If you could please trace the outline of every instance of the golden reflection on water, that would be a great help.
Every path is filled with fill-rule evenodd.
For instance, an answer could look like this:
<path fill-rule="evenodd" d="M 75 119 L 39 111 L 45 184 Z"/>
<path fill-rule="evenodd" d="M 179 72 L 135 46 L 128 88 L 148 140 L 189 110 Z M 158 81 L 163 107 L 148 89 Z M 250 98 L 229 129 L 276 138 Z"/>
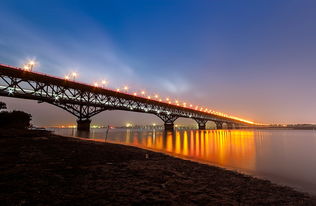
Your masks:
<path fill-rule="evenodd" d="M 164 132 L 163 131 L 133 132 L 127 129 L 125 143 L 128 144 L 163 152 L 168 153 L 174 156 L 178 156 L 205 162 L 215 163 L 223 166 L 236 167 L 248 169 L 255 169 L 255 159 L 256 154 L 254 132 L 250 130 L 224 130 L 186 131 Z M 130 138 L 132 134 L 133 138 Z"/>

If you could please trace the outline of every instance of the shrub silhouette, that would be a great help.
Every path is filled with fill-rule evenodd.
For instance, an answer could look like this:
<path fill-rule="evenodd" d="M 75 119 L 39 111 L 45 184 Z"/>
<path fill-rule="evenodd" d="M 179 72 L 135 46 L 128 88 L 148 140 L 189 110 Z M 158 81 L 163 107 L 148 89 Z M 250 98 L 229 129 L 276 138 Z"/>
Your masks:
<path fill-rule="evenodd" d="M 0 113 L 0 128 L 10 128 L 23 129 L 27 129 L 29 126 L 30 128 L 31 115 L 22 111 L 14 111 L 10 112 L 5 111 L 1 112 Z"/>
<path fill-rule="evenodd" d="M 7 109 L 6 104 L 4 102 L 0 102 L 0 111 L 4 109 Z"/>

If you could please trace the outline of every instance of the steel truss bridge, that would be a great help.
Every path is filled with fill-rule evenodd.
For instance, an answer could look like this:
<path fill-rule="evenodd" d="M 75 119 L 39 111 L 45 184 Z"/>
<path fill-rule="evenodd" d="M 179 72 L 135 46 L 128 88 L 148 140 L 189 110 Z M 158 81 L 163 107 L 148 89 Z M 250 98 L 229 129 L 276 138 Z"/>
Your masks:
<path fill-rule="evenodd" d="M 217 129 L 222 129 L 225 122 L 228 129 L 253 126 L 253 124 L 231 118 L 199 111 L 189 108 L 174 105 L 142 97 L 84 84 L 55 77 L 43 74 L 28 71 L 18 68 L 0 64 L 0 96 L 36 100 L 39 102 L 45 102 L 61 108 L 69 112 L 77 117 L 77 130 L 89 130 L 91 121 L 91 117 L 103 111 L 110 110 L 122 110 L 152 114 L 158 116 L 164 122 L 165 130 L 172 130 L 174 127 L 174 122 L 177 118 L 181 117 L 194 119 L 197 123 L 200 129 L 205 129 L 206 122 L 213 121 L 216 125 Z"/>

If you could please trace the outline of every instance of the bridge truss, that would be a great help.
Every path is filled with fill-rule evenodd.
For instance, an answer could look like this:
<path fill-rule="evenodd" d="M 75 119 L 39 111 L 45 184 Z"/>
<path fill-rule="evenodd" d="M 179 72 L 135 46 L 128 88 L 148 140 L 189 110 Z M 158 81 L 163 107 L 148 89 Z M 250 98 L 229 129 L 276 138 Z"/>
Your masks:
<path fill-rule="evenodd" d="M 0 96 L 5 96 L 9 97 L 36 100 L 40 102 L 46 102 L 61 108 L 69 112 L 78 118 L 78 129 L 87 130 L 90 126 L 91 117 L 103 111 L 110 110 L 121 110 L 145 113 L 154 114 L 164 121 L 166 129 L 173 129 L 174 122 L 178 117 L 190 118 L 194 119 L 198 124 L 200 129 L 205 129 L 206 121 L 215 121 L 217 128 L 221 128 L 224 122 L 230 127 L 243 125 L 246 126 L 250 124 L 236 120 L 206 113 L 189 108 L 186 108 L 158 101 L 111 90 L 92 86 L 55 77 L 23 70 L 19 68 L 4 65 L 0 65 Z"/>

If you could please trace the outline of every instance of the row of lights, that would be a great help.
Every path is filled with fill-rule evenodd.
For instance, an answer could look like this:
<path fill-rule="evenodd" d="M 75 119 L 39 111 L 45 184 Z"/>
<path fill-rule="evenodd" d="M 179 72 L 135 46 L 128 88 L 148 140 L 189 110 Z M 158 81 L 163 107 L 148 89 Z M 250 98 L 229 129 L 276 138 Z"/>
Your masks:
<path fill-rule="evenodd" d="M 201 112 L 209 113 L 220 116 L 229 118 L 248 123 L 253 124 L 254 124 L 254 122 L 243 119 L 219 112 L 214 111 L 210 109 L 199 106 L 195 106 L 191 104 L 187 104 L 186 102 L 181 102 L 177 100 L 174 100 L 174 102 L 168 97 L 165 98 L 165 101 L 158 94 L 152 95 L 148 95 L 144 90 L 139 93 L 135 92 L 128 94 L 132 94 L 132 95 L 141 97 L 154 100 L 161 102 L 165 102 L 169 104 L 170 104 L 186 108 L 190 108 Z M 35 60 L 31 60 L 27 62 L 27 63 L 23 65 L 23 69 L 26 71 L 33 71 L 34 67 L 38 64 Z M 75 81 L 78 76 L 78 72 L 71 72 L 70 74 L 66 75 L 65 75 L 64 79 L 66 80 L 70 80 Z M 108 84 L 109 82 L 105 80 L 100 81 L 102 82 L 94 82 L 93 86 L 105 88 Z M 121 92 L 128 93 L 129 89 L 131 89 L 127 86 L 124 86 L 123 89 L 119 88 L 116 89 L 117 92 Z"/>
<path fill-rule="evenodd" d="M 75 81 L 78 76 L 79 75 L 75 72 L 71 72 L 70 74 L 66 75 L 65 74 L 65 78 L 64 76 L 65 80 L 70 80 Z"/>

